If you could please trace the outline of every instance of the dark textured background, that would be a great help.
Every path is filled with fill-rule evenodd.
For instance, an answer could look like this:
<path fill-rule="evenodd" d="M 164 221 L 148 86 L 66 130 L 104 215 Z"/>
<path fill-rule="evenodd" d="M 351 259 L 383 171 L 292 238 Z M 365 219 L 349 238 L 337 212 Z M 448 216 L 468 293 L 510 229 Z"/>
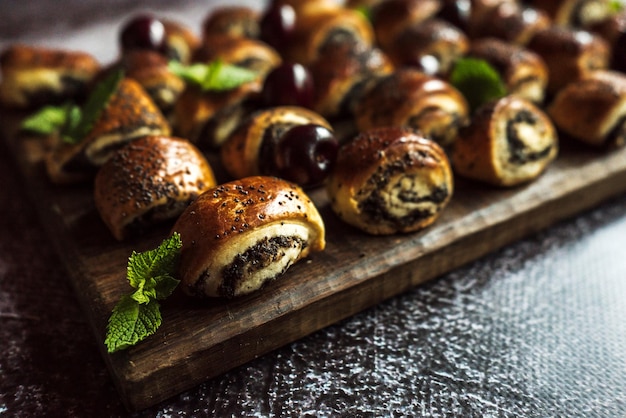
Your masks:
<path fill-rule="evenodd" d="M 216 416 L 304 416 L 563 417 L 626 417 L 626 196 L 614 200 L 407 293 L 256 360 L 152 408 L 134 415 L 141 417 Z M 58 259 L 40 225 L 33 202 L 28 199 L 4 145 L 0 145 L 0 381 L 0 416 L 127 416 Z M 40 1 L 0 2 L 0 16 L 17 16 L 30 22 L 42 22 Z M 41 39 L 43 33 L 26 31 L 9 18 L 9 24 L 0 29 L 0 44 L 20 39 Z M 91 31 L 90 26 L 59 23 L 61 28 L 43 42 L 56 43 L 69 31 Z M 204 4 L 187 1 L 174 14 L 198 20 Z M 63 1 L 80 6 L 68 15 L 83 16 L 86 2 Z M 116 0 L 118 14 L 131 13 L 126 1 Z M 105 25 L 102 30 L 111 35 L 116 30 Z M 46 15 L 46 22 L 63 20 Z"/>

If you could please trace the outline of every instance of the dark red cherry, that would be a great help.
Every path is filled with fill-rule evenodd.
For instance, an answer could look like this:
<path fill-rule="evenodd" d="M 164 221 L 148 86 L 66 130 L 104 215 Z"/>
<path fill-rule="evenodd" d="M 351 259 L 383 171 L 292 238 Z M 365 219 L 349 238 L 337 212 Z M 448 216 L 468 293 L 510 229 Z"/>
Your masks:
<path fill-rule="evenodd" d="M 275 150 L 274 163 L 276 171 L 276 175 L 305 187 L 320 185 L 328 175 L 333 166 L 336 159 L 339 146 L 337 140 L 331 131 L 323 126 L 312 124 L 294 126 L 283 134 Z"/>
<path fill-rule="evenodd" d="M 274 4 L 268 8 L 262 17 L 260 23 L 261 40 L 262 40 L 282 52 L 288 46 L 290 38 L 294 31 L 296 23 L 296 13 L 294 8 L 287 4 L 280 5 Z"/>
<path fill-rule="evenodd" d="M 265 80 L 262 95 L 263 104 L 268 107 L 275 106 L 284 106 L 291 105 L 312 108 L 314 99 L 314 90 L 313 77 L 306 67 L 297 63 L 284 63 L 273 70 L 268 74 Z"/>
<path fill-rule="evenodd" d="M 145 49 L 152 50 L 162 53 L 165 53 L 167 49 L 166 42 L 166 34 L 164 25 L 160 20 L 148 15 L 141 15 L 133 18 L 124 24 L 121 30 L 120 37 L 120 43 L 123 50 Z"/>

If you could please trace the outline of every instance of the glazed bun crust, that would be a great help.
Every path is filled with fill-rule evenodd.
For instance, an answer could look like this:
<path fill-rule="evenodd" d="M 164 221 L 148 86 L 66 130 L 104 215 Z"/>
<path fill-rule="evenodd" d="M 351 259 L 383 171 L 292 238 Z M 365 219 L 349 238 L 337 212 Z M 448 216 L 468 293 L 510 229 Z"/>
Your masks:
<path fill-rule="evenodd" d="M 180 233 L 183 243 L 179 273 L 183 291 L 190 295 L 216 297 L 232 297 L 252 292 L 281 275 L 290 265 L 314 251 L 322 251 L 325 246 L 325 231 L 322 219 L 314 204 L 298 186 L 277 178 L 264 176 L 252 176 L 226 183 L 209 190 L 197 198 L 179 218 L 171 231 Z"/>
<path fill-rule="evenodd" d="M 173 137 L 157 136 L 147 136 L 134 141 L 118 151 L 97 173 L 94 186 L 94 195 L 96 206 L 103 220 L 116 239 L 124 240 L 145 226 L 178 216 L 192 200 L 206 190 L 217 185 L 212 169 L 201 152 L 187 140 Z"/>

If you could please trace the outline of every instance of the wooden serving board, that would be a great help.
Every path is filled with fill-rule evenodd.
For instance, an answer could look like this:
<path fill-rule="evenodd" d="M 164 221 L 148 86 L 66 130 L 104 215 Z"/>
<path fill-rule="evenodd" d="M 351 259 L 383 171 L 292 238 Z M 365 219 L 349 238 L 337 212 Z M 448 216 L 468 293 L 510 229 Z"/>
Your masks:
<path fill-rule="evenodd" d="M 626 150 L 599 151 L 576 145 L 562 145 L 561 155 L 545 174 L 532 184 L 509 190 L 493 188 L 457 179 L 453 200 L 434 225 L 419 233 L 382 237 L 369 236 L 341 223 L 330 210 L 324 190 L 317 190 L 310 193 L 322 213 L 327 229 L 327 249 L 291 267 L 285 275 L 256 294 L 230 301 L 196 301 L 177 294 L 162 304 L 163 324 L 156 335 L 125 351 L 111 355 L 107 354 L 103 343 L 108 316 L 119 297 L 131 290 L 125 278 L 126 261 L 131 252 L 153 248 L 168 234 L 169 224 L 142 239 L 120 244 L 113 239 L 96 212 L 89 186 L 53 186 L 48 181 L 39 160 L 37 139 L 18 139 L 15 134 L 16 116 L 4 113 L 0 121 L 4 136 L 40 212 L 41 220 L 67 269 L 78 299 L 87 315 L 106 362 L 124 400 L 131 409 L 145 408 L 264 354 L 478 258 L 520 238 L 626 191 Z"/>

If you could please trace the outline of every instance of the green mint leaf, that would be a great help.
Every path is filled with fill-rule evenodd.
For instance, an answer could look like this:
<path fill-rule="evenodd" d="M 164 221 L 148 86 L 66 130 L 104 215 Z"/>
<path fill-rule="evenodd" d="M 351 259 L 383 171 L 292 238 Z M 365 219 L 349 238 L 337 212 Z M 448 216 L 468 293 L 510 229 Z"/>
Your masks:
<path fill-rule="evenodd" d="M 354 10 L 362 16 L 369 22 L 373 21 L 372 20 L 372 12 L 371 7 L 369 7 L 365 5 L 357 6 Z"/>
<path fill-rule="evenodd" d="M 199 87 L 204 91 L 225 91 L 234 89 L 244 84 L 255 80 L 258 76 L 257 72 L 249 69 L 225 63 L 222 60 L 218 59 L 206 64 L 198 63 L 186 66 L 178 62 L 173 61 L 169 63 L 168 68 L 175 74 L 182 78 L 186 81 Z"/>
<path fill-rule="evenodd" d="M 616 14 L 620 12 L 624 9 L 625 3 L 624 5 L 624 0 L 611 0 L 609 3 L 609 7 L 610 13 L 615 14 Z"/>
<path fill-rule="evenodd" d="M 67 127 L 64 131 L 65 135 L 73 139 L 74 142 L 80 142 L 89 132 L 107 105 L 110 99 L 117 89 L 124 76 L 123 70 L 116 70 L 107 75 L 103 80 L 96 85 L 87 99 L 84 105 L 81 109 L 79 119 Z"/>
<path fill-rule="evenodd" d="M 163 241 L 156 249 L 138 253 L 134 251 L 130 257 L 127 268 L 127 277 L 132 287 L 139 289 L 150 294 L 158 287 L 158 281 L 166 281 L 173 278 L 173 274 L 176 268 L 182 245 L 181 239 L 179 233 L 175 233 Z M 151 278 L 155 283 L 148 282 Z"/>
<path fill-rule="evenodd" d="M 71 144 L 77 143 L 83 138 L 77 138 L 70 135 L 69 133 L 75 131 L 82 117 L 82 111 L 80 107 L 74 104 L 68 106 L 65 124 L 64 125 L 61 131 L 61 136 L 64 142 Z"/>
<path fill-rule="evenodd" d="M 175 232 L 155 249 L 139 253 L 133 251 L 129 259 L 127 269 L 127 278 L 135 291 L 128 295 L 123 296 L 115 307 L 109 320 L 105 342 L 109 353 L 124 349 L 137 343 L 155 332 L 161 323 L 161 316 L 157 300 L 166 299 L 174 290 L 180 281 L 173 277 L 176 269 L 182 246 L 181 235 Z"/>
<path fill-rule="evenodd" d="M 162 321 L 158 302 L 154 300 L 146 304 L 140 304 L 135 301 L 129 296 L 124 296 L 115 307 L 108 323 L 105 344 L 109 353 L 111 353 L 125 349 L 138 343 L 156 332 Z"/>
<path fill-rule="evenodd" d="M 450 76 L 450 83 L 464 95 L 472 111 L 484 104 L 494 99 L 502 97 L 506 94 L 506 88 L 498 72 L 485 60 L 472 58 L 463 58 L 458 60 L 453 69 Z"/>
<path fill-rule="evenodd" d="M 168 64 L 168 69 L 174 74 L 181 78 L 187 82 L 198 85 L 202 85 L 204 79 L 206 79 L 208 71 L 208 66 L 205 64 L 200 64 L 198 63 L 189 65 L 185 65 L 177 61 L 170 61 Z"/>
<path fill-rule="evenodd" d="M 22 130 L 41 135 L 49 135 L 58 132 L 66 123 L 68 116 L 69 106 L 54 106 L 50 105 L 42 108 L 22 121 L 21 128 Z"/>

